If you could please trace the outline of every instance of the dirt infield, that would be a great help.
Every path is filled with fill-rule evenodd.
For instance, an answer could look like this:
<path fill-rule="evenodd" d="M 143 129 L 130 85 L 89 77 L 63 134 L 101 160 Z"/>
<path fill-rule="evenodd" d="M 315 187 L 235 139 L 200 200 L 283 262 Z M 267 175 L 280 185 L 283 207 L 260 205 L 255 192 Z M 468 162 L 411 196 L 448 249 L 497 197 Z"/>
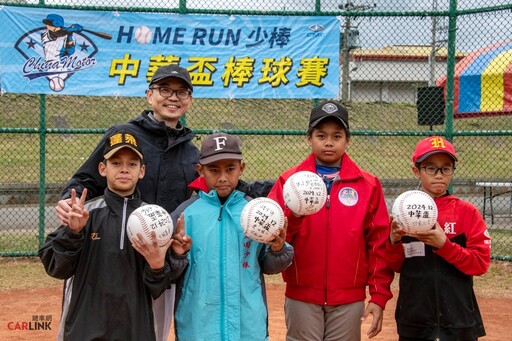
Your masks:
<path fill-rule="evenodd" d="M 15 340 L 55 340 L 57 332 L 60 314 L 61 290 L 61 285 L 53 285 L 49 286 L 24 290 L 14 289 L 0 291 L 0 340 L 6 341 Z M 482 339 L 489 341 L 501 341 L 510 339 L 508 324 L 512 319 L 512 298 L 495 298 L 479 297 L 479 302 L 488 336 Z M 284 286 L 281 282 L 277 284 L 269 284 L 267 288 L 269 307 L 270 333 L 270 339 L 277 341 L 285 339 L 284 308 Z M 383 331 L 372 340 L 385 341 L 397 339 L 393 315 L 393 310 L 395 306 L 395 298 L 388 303 L 388 307 L 385 312 Z M 363 340 L 369 340 L 365 335 L 368 325 L 366 321 L 363 325 Z"/>

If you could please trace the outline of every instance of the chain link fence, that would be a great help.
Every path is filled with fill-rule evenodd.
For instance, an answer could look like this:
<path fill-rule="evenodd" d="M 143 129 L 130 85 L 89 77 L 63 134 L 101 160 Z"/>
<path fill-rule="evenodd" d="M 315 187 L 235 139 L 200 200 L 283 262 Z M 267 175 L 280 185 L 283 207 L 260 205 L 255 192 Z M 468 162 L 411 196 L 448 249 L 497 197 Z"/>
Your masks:
<path fill-rule="evenodd" d="M 370 2 L 294 0 L 234 1 L 226 0 L 198 1 L 77 1 L 54 0 L 50 1 L 5 1 L 2 5 L 90 11 L 113 11 L 240 16 L 337 16 L 340 24 L 339 98 L 349 110 L 352 137 L 348 153 L 364 169 L 377 175 L 383 183 L 389 208 L 399 193 L 419 186 L 411 172 L 411 155 L 417 141 L 432 134 L 442 135 L 453 141 L 460 160 L 451 186 L 454 193 L 478 206 L 484 215 L 493 238 L 493 258 L 511 260 L 512 252 L 512 49 L 510 38 L 512 3 L 504 1 L 458 1 L 453 0 L 405 1 L 388 0 Z M 86 159 L 108 127 L 131 119 L 149 106 L 143 97 L 100 97 L 9 93 L 2 90 L 0 98 L 0 211 L 0 256 L 35 255 L 46 234 L 57 227 L 54 207 L 66 182 Z M 204 135 L 220 130 L 239 135 L 247 165 L 244 175 L 245 180 L 274 180 L 281 172 L 302 160 L 310 151 L 304 140 L 310 110 L 320 99 L 262 99 L 196 98 L 185 120 L 187 126 L 194 130 L 198 147 Z M 497 45 L 501 52 L 486 57 Z M 182 60 L 180 66 L 188 67 L 187 61 Z M 5 62 L 0 60 L 0 73 Z"/>

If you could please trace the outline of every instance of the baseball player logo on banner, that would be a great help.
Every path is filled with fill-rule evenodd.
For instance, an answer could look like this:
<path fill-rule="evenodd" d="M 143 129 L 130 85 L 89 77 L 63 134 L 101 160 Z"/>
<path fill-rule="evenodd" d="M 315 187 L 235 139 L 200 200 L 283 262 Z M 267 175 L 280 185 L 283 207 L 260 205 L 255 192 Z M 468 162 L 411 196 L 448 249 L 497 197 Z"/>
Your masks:
<path fill-rule="evenodd" d="M 93 67 L 98 62 L 93 57 L 98 51 L 95 42 L 82 32 L 87 32 L 99 36 L 104 39 L 111 39 L 110 35 L 87 30 L 77 23 L 72 24 L 66 27 L 64 18 L 60 14 L 50 13 L 41 21 L 46 26 L 37 28 L 26 33 L 18 39 L 15 45 L 16 50 L 27 60 L 23 66 L 23 77 L 33 80 L 43 77 L 47 78 L 49 88 L 54 92 L 59 92 L 64 89 L 66 80 L 75 73 Z"/>

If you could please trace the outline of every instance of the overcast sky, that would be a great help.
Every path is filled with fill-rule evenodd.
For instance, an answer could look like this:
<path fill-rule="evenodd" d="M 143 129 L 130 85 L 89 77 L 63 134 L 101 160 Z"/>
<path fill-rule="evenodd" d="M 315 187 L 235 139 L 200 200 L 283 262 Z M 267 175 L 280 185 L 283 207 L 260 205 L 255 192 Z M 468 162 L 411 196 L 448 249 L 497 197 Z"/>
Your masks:
<path fill-rule="evenodd" d="M 407 17 L 381 18 L 361 18 L 352 20 L 352 27 L 359 31 L 360 43 L 361 48 L 376 48 L 388 45 L 430 45 L 432 41 L 432 22 L 430 18 Z M 457 49 L 466 52 L 470 52 L 490 44 L 512 38 L 512 14 L 510 10 L 501 12 L 459 17 L 457 29 Z M 187 0 L 187 7 L 192 8 L 229 10 L 280 11 L 314 11 L 316 0 Z M 430 11 L 434 8 L 445 11 L 449 9 L 450 0 L 354 0 L 350 2 L 355 6 L 361 6 L 380 12 Z M 179 6 L 179 0 L 149 0 L 142 2 L 138 0 L 85 0 L 89 5 L 112 6 L 118 4 L 122 6 L 175 8 Z M 465 9 L 495 6 L 508 3 L 508 0 L 458 0 L 458 9 Z M 348 0 L 321 0 L 322 11 L 339 11 L 339 6 L 347 4 Z M 439 44 L 443 44 L 442 40 L 447 38 L 448 33 L 447 29 L 448 23 L 446 19 L 440 18 L 437 24 L 438 32 L 435 37 Z M 45 4 L 62 4 L 77 3 L 77 0 L 46 0 Z M 346 22 L 341 18 L 342 25 Z"/>

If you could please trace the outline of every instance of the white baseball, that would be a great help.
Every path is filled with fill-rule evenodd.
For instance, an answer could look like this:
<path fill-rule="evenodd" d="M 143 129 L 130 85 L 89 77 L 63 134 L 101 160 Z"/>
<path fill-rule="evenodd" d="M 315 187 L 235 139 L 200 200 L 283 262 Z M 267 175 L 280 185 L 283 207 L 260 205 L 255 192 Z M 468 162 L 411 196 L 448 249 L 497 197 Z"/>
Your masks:
<path fill-rule="evenodd" d="M 240 221 L 243 230 L 246 236 L 258 242 L 269 242 L 279 235 L 279 229 L 284 226 L 284 212 L 277 202 L 269 198 L 259 197 L 248 202 L 242 211 Z"/>
<path fill-rule="evenodd" d="M 300 171 L 290 176 L 286 181 L 283 187 L 283 196 L 285 204 L 291 211 L 299 215 L 310 215 L 319 211 L 325 204 L 327 197 L 327 189 L 325 184 L 321 177 L 312 172 L 306 171 Z"/>
<path fill-rule="evenodd" d="M 394 202 L 392 208 L 392 215 L 397 222 L 397 224 L 408 232 L 412 232 L 429 230 L 435 225 L 438 215 L 437 207 L 432 197 L 423 191 L 415 190 L 407 191 L 399 195 Z"/>
<path fill-rule="evenodd" d="M 127 223 L 127 232 L 130 239 L 138 233 L 142 235 L 146 242 L 152 243 L 151 232 L 155 230 L 157 242 L 159 246 L 163 246 L 167 244 L 173 235 L 174 227 L 172 219 L 168 212 L 165 209 L 158 205 L 144 205 L 136 209 L 129 217 Z"/>
<path fill-rule="evenodd" d="M 136 41 L 140 44 L 145 44 L 149 43 L 152 37 L 152 32 L 150 28 L 146 26 L 141 26 L 136 29 L 134 34 L 135 38 Z"/>
<path fill-rule="evenodd" d="M 65 84 L 63 79 L 59 77 L 53 77 L 55 78 L 51 78 L 49 84 L 50 89 L 55 92 L 59 92 L 64 89 Z"/>

